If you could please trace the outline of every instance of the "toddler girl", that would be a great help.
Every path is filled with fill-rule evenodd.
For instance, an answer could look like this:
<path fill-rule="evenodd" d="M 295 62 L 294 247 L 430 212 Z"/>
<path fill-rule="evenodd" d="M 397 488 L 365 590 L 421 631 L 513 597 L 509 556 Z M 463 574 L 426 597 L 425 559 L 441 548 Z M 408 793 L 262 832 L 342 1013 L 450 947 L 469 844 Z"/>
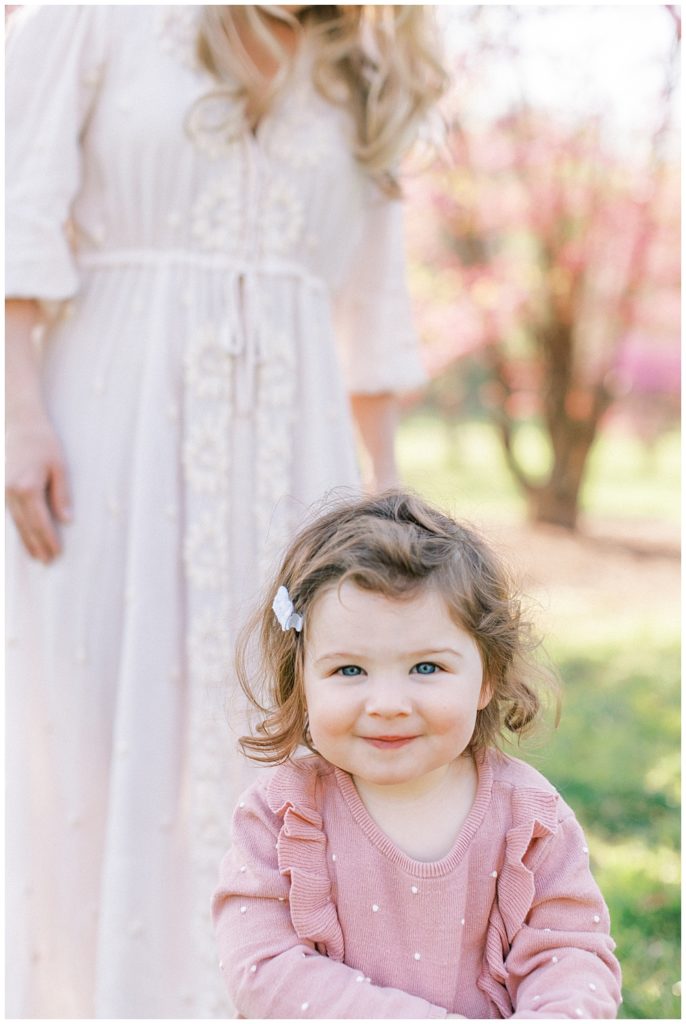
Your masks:
<path fill-rule="evenodd" d="M 256 760 L 280 765 L 245 792 L 234 815 L 233 844 L 223 863 L 213 906 L 223 974 L 239 1014 L 247 1018 L 614 1018 L 617 1012 L 620 976 L 606 906 L 590 872 L 585 838 L 569 806 L 534 768 L 499 751 L 497 737 L 526 730 L 540 709 L 526 655 L 532 644 L 506 572 L 482 538 L 412 495 L 389 491 L 380 497 L 343 503 L 302 530 L 290 546 L 265 605 L 244 636 L 238 659 L 242 684 L 264 716 L 254 735 L 241 740 L 243 749 Z M 261 654 L 258 680 L 247 671 L 249 644 L 258 630 Z"/>

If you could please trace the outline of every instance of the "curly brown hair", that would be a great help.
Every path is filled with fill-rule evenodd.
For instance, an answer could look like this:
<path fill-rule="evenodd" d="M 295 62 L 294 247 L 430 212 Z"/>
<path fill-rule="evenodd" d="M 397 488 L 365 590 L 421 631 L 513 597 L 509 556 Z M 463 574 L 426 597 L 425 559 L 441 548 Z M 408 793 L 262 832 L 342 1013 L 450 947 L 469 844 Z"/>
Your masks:
<path fill-rule="evenodd" d="M 303 680 L 304 646 L 307 642 L 308 622 L 316 601 L 327 590 L 348 581 L 365 590 L 395 599 L 412 598 L 422 587 L 432 587 L 443 597 L 452 620 L 474 638 L 482 658 L 484 681 L 493 696 L 479 713 L 468 749 L 474 752 L 529 731 L 542 708 L 541 685 L 558 701 L 555 675 L 533 657 L 540 642 L 523 614 L 521 601 L 511 573 L 487 542 L 474 529 L 456 521 L 410 492 L 393 490 L 374 497 L 333 502 L 326 512 L 304 527 L 292 541 L 258 611 L 245 626 L 238 640 L 236 666 L 241 687 L 262 717 L 253 734 L 241 737 L 239 742 L 246 756 L 263 763 L 283 763 L 303 744 L 313 750 L 309 737 Z M 271 607 L 279 586 L 286 586 L 295 609 L 304 618 L 302 631 L 282 630 Z"/>

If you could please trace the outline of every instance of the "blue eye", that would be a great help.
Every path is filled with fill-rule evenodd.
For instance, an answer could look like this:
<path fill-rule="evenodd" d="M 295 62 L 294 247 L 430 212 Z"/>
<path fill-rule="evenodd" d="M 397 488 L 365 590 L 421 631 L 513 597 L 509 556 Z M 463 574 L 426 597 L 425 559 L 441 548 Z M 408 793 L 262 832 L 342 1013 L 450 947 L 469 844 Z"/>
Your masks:
<path fill-rule="evenodd" d="M 413 671 L 421 675 L 429 675 L 434 674 L 439 671 L 439 666 L 431 662 L 421 662 L 414 666 Z"/>
<path fill-rule="evenodd" d="M 348 665 L 342 667 L 337 670 L 337 674 L 347 677 L 354 677 L 358 676 L 362 674 L 362 669 L 358 666 L 352 665 Z"/>

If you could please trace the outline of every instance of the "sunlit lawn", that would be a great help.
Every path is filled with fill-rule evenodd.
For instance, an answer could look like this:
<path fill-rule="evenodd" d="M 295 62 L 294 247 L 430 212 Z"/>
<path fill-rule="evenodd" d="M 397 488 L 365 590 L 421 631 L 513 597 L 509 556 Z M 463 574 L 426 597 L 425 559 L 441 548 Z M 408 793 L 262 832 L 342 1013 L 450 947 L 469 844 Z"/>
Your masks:
<path fill-rule="evenodd" d="M 605 641 L 596 637 L 590 645 L 558 641 L 549 647 L 564 680 L 564 705 L 562 721 L 549 746 L 530 758 L 552 780 L 577 813 L 588 834 L 593 869 L 610 908 L 617 951 L 624 973 L 624 1004 L 620 1016 L 631 1018 L 679 1017 L 679 1002 L 672 994 L 672 985 L 680 977 L 679 952 L 679 655 L 677 638 L 658 640 L 647 630 L 626 631 L 622 622 L 607 621 Z"/>
<path fill-rule="evenodd" d="M 470 422 L 448 426 L 436 417 L 419 413 L 405 417 L 400 434 L 400 458 L 405 479 L 423 493 L 444 505 L 459 506 L 462 514 L 473 519 L 517 519 L 524 514 L 525 504 L 506 467 L 495 432 L 486 423 Z M 582 500 L 582 513 L 607 518 L 662 519 L 676 524 L 679 520 L 679 441 L 675 432 L 659 438 L 650 456 L 635 439 L 617 430 L 599 441 L 592 452 Z M 531 473 L 542 472 L 546 465 L 546 449 L 540 433 L 531 426 L 522 430 L 517 449 L 525 466 Z"/>
<path fill-rule="evenodd" d="M 561 727 L 542 745 L 521 754 L 543 771 L 573 806 L 587 833 L 594 872 L 608 903 L 624 977 L 622 1018 L 679 1018 L 680 1005 L 671 988 L 680 976 L 679 939 L 679 610 L 667 605 L 660 594 L 643 592 L 639 584 L 601 610 L 588 605 L 588 597 L 563 587 L 551 597 L 559 619 L 547 649 L 560 671 L 565 691 Z M 437 420 L 417 413 L 406 419 L 401 430 L 400 459 L 404 479 L 420 492 L 472 521 L 508 523 L 522 519 L 525 507 L 505 468 L 495 436 L 485 424 L 471 423 L 449 430 Z M 675 434 L 660 439 L 650 459 L 634 439 L 614 433 L 599 443 L 593 457 L 583 501 L 586 521 L 643 522 L 649 535 L 652 524 L 679 522 L 679 446 Z M 532 429 L 522 439 L 529 466 L 541 466 L 544 448 Z"/>

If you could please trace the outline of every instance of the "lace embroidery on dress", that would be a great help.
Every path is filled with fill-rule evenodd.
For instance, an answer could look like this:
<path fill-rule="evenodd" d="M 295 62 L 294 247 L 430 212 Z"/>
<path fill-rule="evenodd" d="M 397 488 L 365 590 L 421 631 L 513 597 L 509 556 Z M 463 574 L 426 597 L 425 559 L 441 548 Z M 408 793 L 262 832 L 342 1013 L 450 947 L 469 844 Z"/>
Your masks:
<path fill-rule="evenodd" d="M 188 797 L 189 832 L 192 849 L 191 927 L 197 954 L 202 962 L 202 983 L 194 995 L 194 1017 L 226 1014 L 226 1000 L 215 960 L 213 937 L 207 914 L 207 900 L 227 839 L 229 825 L 225 809 L 218 803 L 224 784 L 224 765 L 227 744 L 223 712 L 226 681 L 231 655 L 231 637 L 228 630 L 230 573 L 228 536 L 228 487 L 230 464 L 229 430 L 233 379 L 233 359 L 220 344 L 214 326 L 202 324 L 189 332 L 188 346 L 184 358 L 184 425 L 183 465 L 186 485 L 186 525 L 183 550 L 187 578 L 188 630 L 187 634 L 190 785 Z"/>
<path fill-rule="evenodd" d="M 293 189 L 286 178 L 274 178 L 267 187 L 264 198 L 263 232 L 262 243 L 265 251 L 271 254 L 281 254 L 294 250 L 301 238 L 305 220 L 303 203 Z"/>
<path fill-rule="evenodd" d="M 223 523 L 217 521 L 209 512 L 188 527 L 184 541 L 184 561 L 188 578 L 198 589 L 217 591 L 221 588 L 222 577 L 219 567 L 227 561 L 228 556 L 226 530 Z M 215 557 L 219 552 L 220 558 Z"/>
<path fill-rule="evenodd" d="M 186 124 L 190 136 L 196 148 L 214 160 L 229 156 L 234 148 L 240 144 L 241 137 L 247 129 L 241 105 L 236 99 L 226 92 L 217 92 L 201 97 L 193 106 L 188 116 Z"/>
<path fill-rule="evenodd" d="M 276 331 L 272 336 L 268 357 L 258 368 L 257 394 L 258 398 L 257 427 L 257 500 L 256 521 L 260 539 L 258 572 L 260 583 L 267 578 L 292 531 L 292 526 L 289 507 L 285 497 L 288 493 L 292 471 L 291 462 L 293 457 L 292 426 L 295 417 L 296 363 L 292 339 L 283 331 Z M 303 288 L 304 284 L 300 281 L 296 287 Z"/>
<path fill-rule="evenodd" d="M 198 20 L 200 6 L 185 5 L 163 7 L 157 13 L 156 30 L 161 49 L 171 57 L 190 70 L 197 72 L 202 71 L 196 55 L 196 47 Z"/>
<path fill-rule="evenodd" d="M 255 496 L 256 586 L 272 571 L 274 560 L 292 534 L 292 509 L 288 500 L 294 459 L 292 436 L 297 397 L 296 334 L 284 327 L 284 310 L 272 308 L 274 289 L 284 281 L 260 266 L 263 259 L 287 257 L 303 243 L 306 207 L 291 183 L 291 173 L 319 165 L 336 135 L 324 112 L 308 118 L 306 85 L 294 84 L 277 116 L 268 122 L 256 140 L 249 137 L 238 102 L 232 111 L 230 97 L 209 96 L 192 107 L 187 126 L 192 144 L 212 160 L 213 174 L 190 210 L 190 234 L 196 246 L 236 260 L 236 269 L 226 268 L 225 305 L 210 323 L 191 324 L 184 359 L 183 460 L 186 494 L 183 554 L 187 581 L 188 620 L 189 770 L 188 816 L 193 870 L 191 927 L 202 966 L 202 987 L 194 994 L 194 1017 L 225 1015 L 225 1000 L 206 904 L 228 841 L 231 808 L 226 791 L 226 752 L 230 743 L 225 708 L 231 674 L 233 636 L 229 628 L 233 589 L 228 485 L 231 460 L 230 436 L 233 416 L 249 416 L 255 424 Z M 163 16 L 165 49 L 188 66 L 195 35 L 194 19 L 179 9 L 180 17 Z M 293 268 L 294 321 L 302 328 L 306 314 L 303 303 L 310 284 Z"/>
<path fill-rule="evenodd" d="M 240 161 L 238 159 L 222 165 L 222 173 L 208 184 L 193 206 L 191 231 L 192 235 L 202 248 L 216 250 L 226 253 L 235 247 L 242 234 L 244 216 L 243 175 Z"/>
<path fill-rule="evenodd" d="M 220 399 L 230 391 L 232 372 L 232 358 L 224 347 L 218 344 L 216 331 L 213 325 L 209 324 L 198 329 L 194 336 L 193 343 L 186 352 L 184 359 L 185 380 L 190 390 L 199 398 L 211 398 Z"/>
<path fill-rule="evenodd" d="M 224 475 L 226 469 L 227 447 L 225 441 L 229 426 L 229 414 L 227 408 L 218 408 L 210 412 L 199 413 L 195 421 L 190 420 L 183 446 L 183 463 L 186 479 L 197 494 L 218 495 L 226 486 Z"/>
<path fill-rule="evenodd" d="M 301 78 L 289 89 L 288 102 L 280 108 L 278 118 L 270 122 L 270 128 L 266 144 L 269 150 L 277 156 L 279 160 L 292 169 L 297 170 L 316 167 L 326 156 L 332 128 L 331 108 L 326 108 L 322 115 L 313 117 L 311 102 L 313 87 L 309 81 Z"/>

